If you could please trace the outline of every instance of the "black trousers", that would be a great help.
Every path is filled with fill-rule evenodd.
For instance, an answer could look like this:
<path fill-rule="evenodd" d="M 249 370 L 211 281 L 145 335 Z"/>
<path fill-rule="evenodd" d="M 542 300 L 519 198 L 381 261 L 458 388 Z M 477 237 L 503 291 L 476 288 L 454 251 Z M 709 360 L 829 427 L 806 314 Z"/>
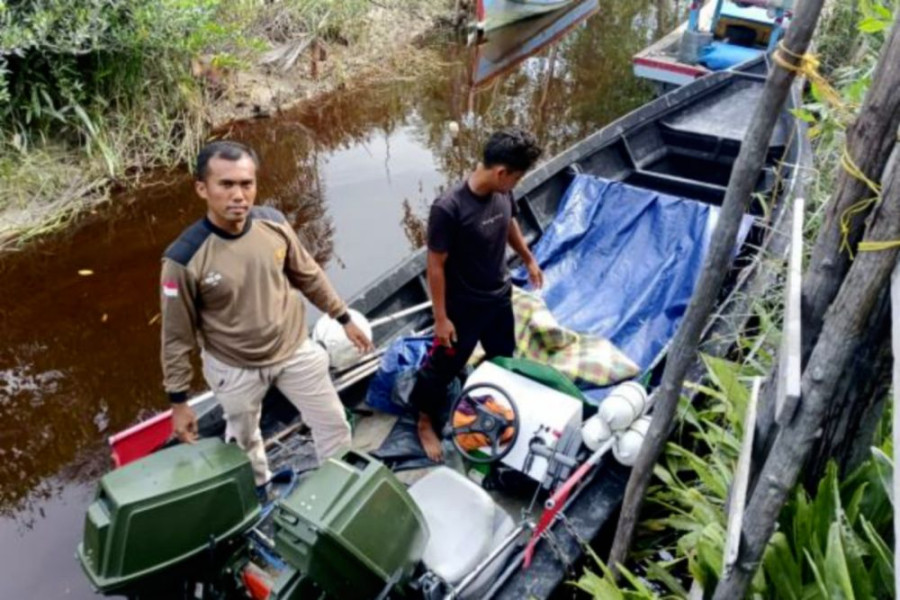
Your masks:
<path fill-rule="evenodd" d="M 448 317 L 455 327 L 457 340 L 450 348 L 435 343 L 423 366 L 419 369 L 410 398 L 411 404 L 419 411 L 428 415 L 437 431 L 441 428 L 449 408 L 447 394 L 450 382 L 460 374 L 480 341 L 488 359 L 499 356 L 512 357 L 515 347 L 514 318 L 510 295 L 496 300 L 475 302 L 448 299 L 447 306 Z"/>

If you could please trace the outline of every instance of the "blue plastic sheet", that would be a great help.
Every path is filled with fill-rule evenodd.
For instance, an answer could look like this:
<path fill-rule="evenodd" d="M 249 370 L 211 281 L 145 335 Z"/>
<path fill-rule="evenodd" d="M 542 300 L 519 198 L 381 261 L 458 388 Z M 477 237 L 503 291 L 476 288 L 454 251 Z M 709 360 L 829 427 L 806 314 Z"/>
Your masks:
<path fill-rule="evenodd" d="M 371 379 L 367 393 L 366 403 L 376 409 L 393 414 L 402 414 L 405 410 L 393 400 L 393 395 L 396 382 L 401 375 L 416 370 L 422 363 L 430 350 L 433 340 L 431 335 L 421 337 L 406 337 L 395 340 L 389 347 L 382 358 L 379 369 Z"/>
<path fill-rule="evenodd" d="M 712 70 L 724 70 L 736 66 L 759 56 L 763 51 L 759 49 L 736 45 L 723 42 L 713 42 L 702 49 L 699 61 L 701 64 Z"/>
<path fill-rule="evenodd" d="M 570 329 L 600 335 L 609 339 L 644 370 L 648 369 L 673 336 L 685 312 L 702 268 L 719 210 L 713 206 L 587 175 L 578 175 L 569 187 L 554 220 L 532 250 L 544 271 L 545 283 L 541 295 L 559 322 Z M 526 271 L 522 267 L 513 273 L 514 283 L 527 287 Z M 738 242 L 744 239 L 752 220 L 746 216 Z"/>

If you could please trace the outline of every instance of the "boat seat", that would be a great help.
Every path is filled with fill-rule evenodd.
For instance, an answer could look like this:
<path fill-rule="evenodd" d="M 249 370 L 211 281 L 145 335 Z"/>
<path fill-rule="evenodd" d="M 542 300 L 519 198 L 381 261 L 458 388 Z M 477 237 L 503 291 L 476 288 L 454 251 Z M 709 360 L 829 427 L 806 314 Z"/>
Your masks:
<path fill-rule="evenodd" d="M 423 561 L 426 567 L 450 585 L 456 586 L 480 564 L 490 553 L 515 527 L 512 518 L 496 504 L 485 490 L 459 473 L 447 467 L 439 467 L 411 486 L 409 492 L 423 514 L 430 532 L 429 540 L 424 552 Z M 503 566 L 515 545 L 511 545 L 506 555 L 498 557 L 462 594 L 462 598 L 478 598 L 482 596 Z"/>

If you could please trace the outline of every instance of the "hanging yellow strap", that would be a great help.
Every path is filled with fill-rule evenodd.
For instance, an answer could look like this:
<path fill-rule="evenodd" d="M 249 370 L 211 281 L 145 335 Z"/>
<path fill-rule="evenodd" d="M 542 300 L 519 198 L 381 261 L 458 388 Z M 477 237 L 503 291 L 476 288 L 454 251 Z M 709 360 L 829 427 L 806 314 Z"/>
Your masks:
<path fill-rule="evenodd" d="M 862 181 L 875 193 L 874 197 L 857 202 L 846 209 L 841 215 L 840 224 L 842 239 L 840 251 L 846 250 L 852 259 L 854 255 L 849 242 L 850 225 L 853 217 L 868 210 L 870 206 L 878 203 L 882 197 L 881 186 L 867 177 L 852 160 L 845 145 L 841 161 L 841 165 L 850 175 Z M 873 252 L 900 248 L 900 240 L 870 241 L 862 240 L 858 245 L 857 250 L 861 252 Z"/>
<path fill-rule="evenodd" d="M 881 197 L 881 186 L 865 175 L 851 157 L 845 144 L 843 149 L 840 164 L 849 175 L 863 182 L 874 193 L 874 197 L 857 202 L 845 209 L 841 215 L 839 224 L 841 235 L 840 251 L 846 251 L 852 260 L 855 256 L 849 241 L 850 230 L 853 218 L 868 211 L 870 207 L 878 202 Z M 857 249 L 862 250 L 862 242 Z"/>

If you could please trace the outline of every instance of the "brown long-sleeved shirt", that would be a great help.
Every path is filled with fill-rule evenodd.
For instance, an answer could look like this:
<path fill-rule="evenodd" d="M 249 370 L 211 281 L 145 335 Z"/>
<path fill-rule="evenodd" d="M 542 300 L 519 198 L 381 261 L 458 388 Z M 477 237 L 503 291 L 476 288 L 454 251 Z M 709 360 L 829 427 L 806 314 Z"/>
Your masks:
<path fill-rule="evenodd" d="M 162 358 L 165 388 L 173 402 L 184 401 L 192 376 L 190 354 L 199 342 L 203 349 L 225 363 L 241 367 L 260 367 L 275 364 L 289 357 L 306 338 L 305 309 L 299 290 L 318 308 L 334 318 L 345 312 L 346 307 L 319 266 L 302 245 L 282 213 L 270 207 L 253 207 L 241 234 L 231 234 L 218 228 L 205 218 L 186 229 L 164 254 L 161 274 Z"/>

